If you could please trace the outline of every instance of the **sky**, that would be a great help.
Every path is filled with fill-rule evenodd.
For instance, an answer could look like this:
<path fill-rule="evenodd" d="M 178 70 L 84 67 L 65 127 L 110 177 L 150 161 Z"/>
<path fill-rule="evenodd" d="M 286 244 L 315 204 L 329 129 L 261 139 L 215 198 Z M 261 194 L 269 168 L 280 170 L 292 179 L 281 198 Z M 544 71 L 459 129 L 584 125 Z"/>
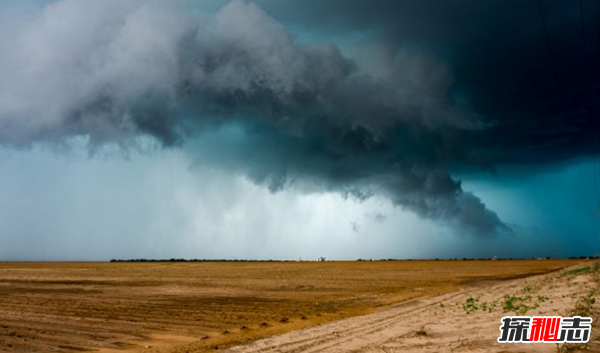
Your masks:
<path fill-rule="evenodd" d="M 140 258 L 338 259 L 588 256 L 600 254 L 600 122 L 598 98 L 600 87 L 600 9 L 595 1 L 568 2 L 560 1 L 432 1 L 284 0 L 230 1 L 188 0 L 22 1 L 8 0 L 0 3 L 0 260 L 97 260 Z"/>

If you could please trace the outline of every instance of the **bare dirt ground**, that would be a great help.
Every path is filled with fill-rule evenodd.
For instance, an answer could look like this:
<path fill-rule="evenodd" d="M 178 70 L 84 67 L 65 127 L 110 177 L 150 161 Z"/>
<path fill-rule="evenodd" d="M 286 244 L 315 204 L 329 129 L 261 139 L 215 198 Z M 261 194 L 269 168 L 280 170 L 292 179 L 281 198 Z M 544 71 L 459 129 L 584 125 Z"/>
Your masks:
<path fill-rule="evenodd" d="M 593 325 L 590 342 L 585 345 L 535 343 L 502 344 L 495 342 L 499 335 L 500 320 L 504 315 L 591 316 L 598 321 L 598 310 L 595 305 L 595 297 L 598 293 L 598 277 L 594 278 L 591 267 L 578 266 L 570 270 L 523 279 L 512 280 L 492 285 L 481 283 L 474 287 L 443 295 L 408 301 L 375 313 L 346 319 L 261 340 L 250 344 L 229 349 L 227 353 L 307 352 L 351 352 L 355 353 L 404 352 L 587 352 L 600 352 L 600 332 L 598 322 Z"/>
<path fill-rule="evenodd" d="M 417 345 L 441 339 L 445 332 L 437 320 L 460 312 L 465 295 L 473 291 L 483 301 L 493 301 L 483 295 L 489 285 L 507 285 L 514 282 L 499 282 L 553 271 L 577 264 L 582 261 L 552 260 L 532 261 L 414 261 L 350 262 L 164 263 L 0 263 L 0 352 L 20 353 L 41 352 L 149 352 L 156 353 L 207 352 L 269 337 L 276 341 L 264 341 L 242 349 L 264 346 L 265 351 L 285 351 L 286 347 L 321 350 L 318 345 L 338 344 L 321 335 L 328 336 L 326 323 L 370 313 L 374 315 L 339 322 L 334 325 L 349 325 L 347 330 L 333 329 L 342 337 L 354 337 L 355 343 L 366 337 L 366 343 L 373 338 L 369 334 L 399 337 L 403 334 L 411 335 L 423 325 L 427 335 L 386 343 L 401 350 L 406 342 Z M 498 301 L 494 313 L 472 312 L 467 318 L 497 333 L 501 310 Z M 570 306 L 574 298 L 554 298 L 554 305 Z M 310 342 L 298 343 L 296 335 L 304 336 L 307 332 L 316 335 Z M 277 344 L 286 337 L 291 341 L 289 346 Z M 524 280 L 517 280 L 514 292 L 518 291 Z M 448 294 L 416 302 L 410 300 Z M 299 332 L 280 337 L 275 335 L 293 331 Z M 297 331 L 319 325 L 314 331 Z M 461 337 L 473 337 L 466 330 Z M 546 300 L 539 309 L 551 304 Z"/>

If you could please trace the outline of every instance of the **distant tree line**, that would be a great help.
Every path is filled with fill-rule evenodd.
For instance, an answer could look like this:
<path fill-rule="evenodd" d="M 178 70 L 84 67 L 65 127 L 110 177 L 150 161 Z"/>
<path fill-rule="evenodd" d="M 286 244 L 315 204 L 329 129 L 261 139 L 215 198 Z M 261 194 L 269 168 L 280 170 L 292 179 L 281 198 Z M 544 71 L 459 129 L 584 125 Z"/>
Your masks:
<path fill-rule="evenodd" d="M 159 259 L 150 259 L 141 258 L 137 259 L 111 259 L 110 262 L 301 262 L 312 261 L 310 260 L 282 260 L 264 259 L 260 260 L 254 259 L 187 259 L 181 258 Z M 442 259 L 438 258 L 432 259 L 395 259 L 391 258 L 385 259 L 364 259 L 360 258 L 356 260 L 360 262 L 365 261 L 490 261 L 525 260 L 529 259 L 536 260 L 547 260 L 552 259 L 551 257 L 517 258 L 500 258 L 495 257 L 491 258 L 454 258 Z M 599 259 L 600 256 L 580 256 L 578 257 L 570 257 L 567 259 Z M 327 260 L 323 257 L 319 257 L 316 261 L 323 262 Z"/>
<path fill-rule="evenodd" d="M 242 259 L 187 259 L 181 258 L 159 259 L 149 259 L 141 258 L 139 259 L 111 259 L 110 262 L 295 262 L 298 260 L 274 260 L 270 259 L 266 260 Z"/>

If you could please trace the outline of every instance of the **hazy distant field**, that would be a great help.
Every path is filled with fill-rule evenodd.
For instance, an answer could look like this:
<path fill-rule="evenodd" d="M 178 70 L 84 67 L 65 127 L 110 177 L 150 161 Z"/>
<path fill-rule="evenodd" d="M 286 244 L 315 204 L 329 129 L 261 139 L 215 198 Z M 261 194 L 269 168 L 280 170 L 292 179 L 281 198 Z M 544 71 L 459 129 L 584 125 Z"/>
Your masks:
<path fill-rule="evenodd" d="M 546 272 L 580 263 L 582 260 L 531 260 L 527 261 L 406 261 L 381 262 L 197 263 L 0 263 L 0 351 L 15 352 L 34 352 L 99 350 L 103 352 L 127 349 L 145 351 L 170 351 L 172 347 L 182 346 L 181 351 L 189 349 L 200 351 L 237 343 L 345 317 L 372 311 L 377 307 L 416 297 L 443 293 L 486 281 L 504 279 Z"/>

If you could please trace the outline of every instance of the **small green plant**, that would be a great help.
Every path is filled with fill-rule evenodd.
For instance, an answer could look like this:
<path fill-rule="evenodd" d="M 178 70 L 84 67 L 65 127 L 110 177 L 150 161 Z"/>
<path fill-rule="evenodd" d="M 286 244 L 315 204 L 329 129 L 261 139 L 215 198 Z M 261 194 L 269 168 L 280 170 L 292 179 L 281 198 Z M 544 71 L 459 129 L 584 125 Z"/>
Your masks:
<path fill-rule="evenodd" d="M 549 298 L 549 297 L 541 295 L 538 295 L 537 298 L 538 302 L 542 303 L 548 300 Z"/>
<path fill-rule="evenodd" d="M 504 295 L 503 312 L 513 312 L 519 315 L 524 315 L 529 310 L 536 307 L 527 306 L 526 302 L 530 301 L 531 297 L 529 295 L 522 297 L 514 295 Z"/>
<path fill-rule="evenodd" d="M 487 311 L 491 313 L 494 309 L 495 310 L 497 306 L 498 301 L 497 299 L 493 301 L 492 301 L 490 305 L 489 311 Z"/>
<path fill-rule="evenodd" d="M 465 302 L 462 306 L 466 313 L 469 314 L 478 310 L 479 310 L 478 301 L 479 303 L 479 298 L 468 297 Z"/>

